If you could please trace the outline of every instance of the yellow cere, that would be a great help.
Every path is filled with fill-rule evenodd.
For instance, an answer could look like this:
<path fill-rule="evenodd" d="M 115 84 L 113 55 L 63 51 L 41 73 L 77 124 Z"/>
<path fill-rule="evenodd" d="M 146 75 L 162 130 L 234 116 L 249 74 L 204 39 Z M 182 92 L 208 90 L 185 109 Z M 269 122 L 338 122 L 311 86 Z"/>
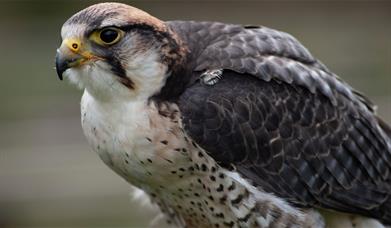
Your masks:
<path fill-rule="evenodd" d="M 63 40 L 63 45 L 65 45 L 69 50 L 75 54 L 82 56 L 82 58 L 80 58 L 71 63 L 72 66 L 76 66 L 81 64 L 87 61 L 94 59 L 102 59 L 94 55 L 89 51 L 84 48 L 86 47 L 83 47 L 81 42 L 79 39 L 75 38 L 68 38 Z"/>
<path fill-rule="evenodd" d="M 72 52 L 77 53 L 78 53 L 80 49 L 81 43 L 79 39 L 71 38 L 67 38 L 69 39 L 65 39 L 63 42 Z"/>

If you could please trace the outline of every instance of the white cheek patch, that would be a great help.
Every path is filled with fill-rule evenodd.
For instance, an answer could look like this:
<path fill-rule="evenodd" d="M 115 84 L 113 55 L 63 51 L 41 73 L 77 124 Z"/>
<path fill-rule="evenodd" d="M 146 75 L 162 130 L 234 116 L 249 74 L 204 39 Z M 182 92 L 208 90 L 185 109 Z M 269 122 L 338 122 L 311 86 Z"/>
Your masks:
<path fill-rule="evenodd" d="M 159 61 L 159 56 L 156 50 L 150 50 L 142 54 L 135 56 L 127 63 L 126 68 L 127 74 L 130 79 L 135 83 L 138 97 L 143 98 L 147 98 L 151 96 L 160 91 L 160 89 L 164 86 L 166 77 L 167 66 L 163 64 Z"/>

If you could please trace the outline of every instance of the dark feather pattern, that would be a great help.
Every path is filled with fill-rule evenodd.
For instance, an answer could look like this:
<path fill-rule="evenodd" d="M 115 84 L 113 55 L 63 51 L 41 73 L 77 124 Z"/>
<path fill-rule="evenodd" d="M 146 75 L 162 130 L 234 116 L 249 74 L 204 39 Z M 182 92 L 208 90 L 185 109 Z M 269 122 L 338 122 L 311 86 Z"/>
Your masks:
<path fill-rule="evenodd" d="M 213 86 L 207 86 L 200 83 L 188 88 L 181 97 L 179 103 L 185 128 L 189 135 L 223 166 L 234 164 L 239 172 L 261 188 L 287 199 L 298 206 L 307 207 L 317 206 L 361 214 L 377 218 L 389 223 L 389 217 L 383 217 L 388 206 L 383 204 L 390 197 L 391 185 L 389 173 L 391 169 L 390 163 L 391 159 L 389 148 L 382 141 L 381 135 L 376 128 L 366 127 L 359 123 L 371 116 L 362 116 L 358 120 L 351 115 L 355 106 L 342 95 L 337 97 L 338 105 L 332 105 L 322 94 L 313 94 L 304 88 L 285 83 L 279 83 L 274 80 L 265 82 L 249 75 L 240 75 L 231 71 L 225 72 L 223 79 Z M 316 117 L 319 111 L 327 112 Z"/>
<path fill-rule="evenodd" d="M 194 71 L 188 77 L 196 78 L 206 69 L 225 69 L 222 78 L 217 84 L 210 86 L 196 82 L 188 87 L 178 100 L 186 132 L 216 160 L 220 165 L 228 167 L 234 165 L 237 171 L 250 180 L 255 185 L 286 199 L 295 205 L 302 207 L 320 207 L 364 215 L 376 218 L 387 224 L 391 224 L 391 139 L 385 134 L 390 130 L 384 122 L 379 123 L 374 113 L 374 106 L 369 100 L 346 84 L 317 60 L 294 38 L 288 34 L 263 27 L 252 26 L 248 27 L 206 22 L 168 22 L 171 29 L 177 33 L 189 48 L 188 65 Z"/>
<path fill-rule="evenodd" d="M 325 67 L 322 63 L 312 56 L 306 48 L 302 45 L 292 36 L 287 33 L 260 26 L 247 28 L 240 25 L 226 24 L 214 22 L 194 22 L 172 21 L 167 23 L 174 31 L 180 35 L 191 51 L 192 60 L 187 64 L 196 71 L 200 71 L 210 69 L 229 69 L 239 73 L 247 73 L 265 81 L 269 81 L 273 78 L 288 83 L 302 86 L 314 93 L 317 91 L 328 97 L 335 106 L 336 102 L 335 93 L 342 94 L 359 106 L 364 106 L 373 112 L 376 108 L 367 98 L 360 93 L 354 90 L 347 84 Z"/>

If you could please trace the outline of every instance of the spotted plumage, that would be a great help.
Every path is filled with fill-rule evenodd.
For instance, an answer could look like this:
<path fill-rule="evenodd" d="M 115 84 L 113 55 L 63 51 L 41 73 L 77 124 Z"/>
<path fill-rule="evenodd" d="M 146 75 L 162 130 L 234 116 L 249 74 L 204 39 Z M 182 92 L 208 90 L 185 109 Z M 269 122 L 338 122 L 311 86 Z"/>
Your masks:
<path fill-rule="evenodd" d="M 182 227 L 323 227 L 338 224 L 357 226 L 391 224 L 391 129 L 375 115 L 375 106 L 364 96 L 353 89 L 315 58 L 294 38 L 288 34 L 261 26 L 245 26 L 212 22 L 178 21 L 163 22 L 138 9 L 120 3 L 104 3 L 92 6 L 76 14 L 65 23 L 62 29 L 63 42 L 57 53 L 56 62 L 57 72 L 61 79 L 63 75 L 84 89 L 81 105 L 83 129 L 89 143 L 107 165 L 131 184 L 143 190 L 162 211 L 171 224 Z"/>

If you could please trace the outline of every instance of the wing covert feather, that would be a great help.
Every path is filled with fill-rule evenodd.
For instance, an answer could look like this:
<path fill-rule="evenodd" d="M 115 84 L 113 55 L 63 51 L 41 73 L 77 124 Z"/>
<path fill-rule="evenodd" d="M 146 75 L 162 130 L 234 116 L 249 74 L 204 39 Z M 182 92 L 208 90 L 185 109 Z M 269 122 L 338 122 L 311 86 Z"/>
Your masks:
<path fill-rule="evenodd" d="M 241 174 L 263 189 L 285 198 L 294 204 L 304 207 L 312 206 L 329 208 L 381 218 L 386 212 L 381 209 L 384 202 L 390 197 L 391 187 L 390 176 L 391 152 L 378 129 L 371 124 L 373 116 L 357 112 L 351 101 L 344 96 L 337 96 L 337 105 L 332 105 L 324 95 L 312 93 L 303 87 L 273 80 L 267 82 L 248 75 L 243 75 L 227 70 L 220 81 L 215 86 L 209 86 L 198 83 L 187 89 L 180 99 L 179 104 L 186 132 L 212 156 L 222 166 L 234 165 Z"/>
<path fill-rule="evenodd" d="M 188 66 L 189 72 L 196 83 L 190 85 L 179 98 L 178 103 L 182 114 L 185 131 L 219 163 L 224 166 L 234 165 L 238 172 L 266 191 L 271 192 L 288 200 L 295 205 L 303 207 L 323 207 L 375 217 L 391 225 L 391 149 L 390 128 L 383 122 L 378 120 L 374 113 L 375 107 L 366 97 L 352 88 L 310 54 L 307 49 L 289 34 L 260 26 L 246 26 L 209 22 L 194 22 L 172 21 L 167 22 L 189 48 Z M 216 85 L 208 86 L 197 82 L 203 70 L 224 69 L 223 78 Z"/>

